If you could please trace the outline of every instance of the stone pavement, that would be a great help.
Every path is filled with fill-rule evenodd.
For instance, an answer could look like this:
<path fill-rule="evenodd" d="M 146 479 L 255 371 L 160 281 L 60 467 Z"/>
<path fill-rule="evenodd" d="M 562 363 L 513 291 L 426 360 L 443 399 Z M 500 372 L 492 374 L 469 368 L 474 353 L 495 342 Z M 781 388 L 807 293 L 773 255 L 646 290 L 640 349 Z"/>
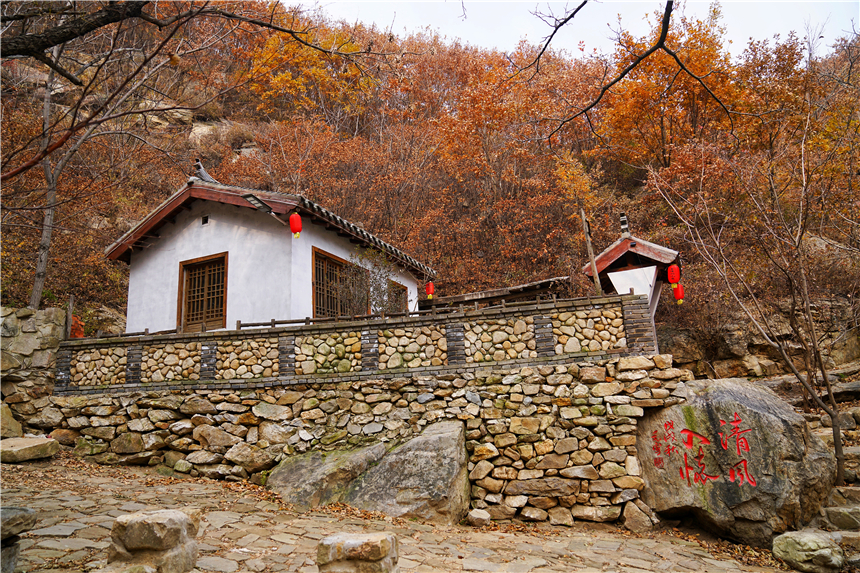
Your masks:
<path fill-rule="evenodd" d="M 35 508 L 40 520 L 35 529 L 21 539 L 21 555 L 16 571 L 61 573 L 94 570 L 104 566 L 112 522 L 121 514 L 150 509 L 174 509 L 201 513 L 201 527 L 197 539 L 200 551 L 196 569 L 201 572 L 317 572 L 314 562 L 318 540 L 333 533 L 391 531 L 400 539 L 400 568 L 403 573 L 478 571 L 522 573 L 566 572 L 719 572 L 774 571 L 778 569 L 748 566 L 726 558 L 713 557 L 697 543 L 662 534 L 639 538 L 605 526 L 579 522 L 574 528 L 543 526 L 532 528 L 501 527 L 501 531 L 481 530 L 463 526 L 442 526 L 351 512 L 334 511 L 299 513 L 284 509 L 260 490 L 241 484 L 198 479 L 182 481 L 153 474 L 152 470 L 93 466 L 67 459 L 2 466 L 2 504 Z"/>

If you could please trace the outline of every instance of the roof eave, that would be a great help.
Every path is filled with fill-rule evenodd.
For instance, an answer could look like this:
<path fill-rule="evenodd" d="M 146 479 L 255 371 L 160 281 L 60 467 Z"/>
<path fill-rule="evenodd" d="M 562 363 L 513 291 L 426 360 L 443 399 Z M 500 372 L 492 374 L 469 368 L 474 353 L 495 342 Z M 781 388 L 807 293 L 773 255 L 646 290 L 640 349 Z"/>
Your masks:
<path fill-rule="evenodd" d="M 677 260 L 679 252 L 631 235 L 623 236 L 601 252 L 595 259 L 598 275 L 611 265 L 627 252 L 633 252 L 651 259 L 660 264 L 669 264 Z M 582 267 L 582 272 L 588 276 L 592 276 L 590 261 Z"/>
<path fill-rule="evenodd" d="M 109 259 L 128 262 L 135 245 L 160 226 L 167 217 L 187 201 L 198 199 L 215 201 L 250 208 L 255 208 L 238 193 L 244 191 L 258 195 L 268 203 L 276 214 L 285 214 L 292 210 L 297 210 L 337 228 L 339 233 L 350 236 L 363 246 L 376 249 L 405 266 L 417 278 L 427 277 L 434 278 L 437 274 L 432 268 L 418 261 L 404 252 L 301 195 L 278 193 L 257 189 L 245 188 L 205 182 L 193 176 L 184 185 L 152 211 L 145 218 L 104 250 Z"/>

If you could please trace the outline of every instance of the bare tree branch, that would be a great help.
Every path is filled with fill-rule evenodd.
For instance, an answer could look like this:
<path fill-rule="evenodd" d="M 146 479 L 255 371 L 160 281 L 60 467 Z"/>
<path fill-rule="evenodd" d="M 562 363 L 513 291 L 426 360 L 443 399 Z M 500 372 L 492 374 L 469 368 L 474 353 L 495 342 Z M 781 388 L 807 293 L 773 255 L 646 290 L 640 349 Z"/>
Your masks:
<path fill-rule="evenodd" d="M 121 3 L 112 3 L 98 11 L 58 25 L 42 32 L 0 38 L 0 50 L 3 58 L 18 56 L 26 56 L 33 57 L 38 59 L 37 55 L 43 55 L 46 50 L 88 34 L 104 26 L 140 16 L 145 5 L 149 3 L 149 0 L 128 0 Z M 47 14 L 47 11 L 39 15 Z"/>

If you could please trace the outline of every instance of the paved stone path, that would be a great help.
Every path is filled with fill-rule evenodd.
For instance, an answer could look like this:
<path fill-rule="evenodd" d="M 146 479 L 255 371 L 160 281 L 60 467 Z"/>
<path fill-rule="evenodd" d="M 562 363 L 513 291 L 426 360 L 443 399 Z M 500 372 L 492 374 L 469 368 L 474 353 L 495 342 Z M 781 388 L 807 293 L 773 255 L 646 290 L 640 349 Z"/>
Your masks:
<path fill-rule="evenodd" d="M 203 572 L 317 572 L 314 562 L 317 540 L 336 532 L 392 531 L 400 542 L 400 568 L 403 573 L 478 571 L 521 573 L 572 572 L 719 572 L 778 571 L 774 569 L 743 565 L 730 559 L 713 557 L 698 544 L 668 535 L 641 537 L 621 534 L 606 526 L 583 524 L 570 528 L 543 525 L 529 532 L 484 531 L 462 526 L 440 526 L 404 520 L 376 519 L 322 512 L 297 513 L 283 509 L 247 487 L 203 479 L 182 481 L 163 478 L 146 470 L 126 468 L 101 468 L 67 460 L 60 463 L 42 462 L 16 466 L 2 465 L 2 504 L 32 507 L 41 519 L 36 529 L 23 537 L 21 556 L 16 571 L 61 573 L 93 570 L 104 566 L 114 517 L 141 510 L 173 508 L 188 512 L 200 511 L 201 527 L 197 539 L 201 551 L 196 570 Z"/>

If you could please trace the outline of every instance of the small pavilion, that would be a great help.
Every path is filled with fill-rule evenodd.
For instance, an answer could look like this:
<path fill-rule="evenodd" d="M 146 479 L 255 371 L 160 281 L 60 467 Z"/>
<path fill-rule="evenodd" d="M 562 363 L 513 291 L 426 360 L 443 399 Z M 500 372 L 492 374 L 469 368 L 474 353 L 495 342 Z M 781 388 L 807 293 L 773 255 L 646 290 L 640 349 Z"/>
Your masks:
<path fill-rule="evenodd" d="M 667 281 L 667 268 L 679 261 L 679 252 L 644 240 L 630 234 L 626 216 L 622 214 L 621 219 L 622 232 L 620 238 L 595 257 L 594 261 L 602 291 L 607 294 L 626 294 L 630 293 L 647 295 L 649 299 L 652 323 L 661 292 L 663 283 Z M 593 281 L 592 266 L 590 262 L 581 269 Z"/>

